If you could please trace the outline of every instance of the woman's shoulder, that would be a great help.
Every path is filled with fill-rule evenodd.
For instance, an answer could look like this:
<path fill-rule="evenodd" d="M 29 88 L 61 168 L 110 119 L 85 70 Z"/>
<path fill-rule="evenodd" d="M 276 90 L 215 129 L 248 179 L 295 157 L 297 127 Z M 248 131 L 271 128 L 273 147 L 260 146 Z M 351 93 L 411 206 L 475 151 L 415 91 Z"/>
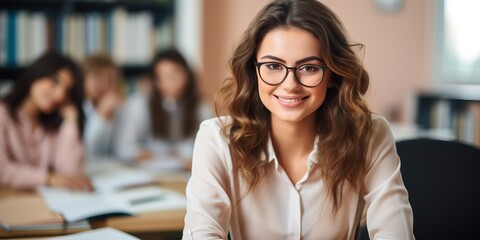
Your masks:
<path fill-rule="evenodd" d="M 385 117 L 379 114 L 373 113 L 372 113 L 371 117 L 372 121 L 371 134 L 371 139 L 372 147 L 379 146 L 383 144 L 385 144 L 390 145 L 395 143 L 395 140 L 388 121 Z"/>
<path fill-rule="evenodd" d="M 200 151 L 205 151 L 209 146 L 211 150 L 217 153 L 221 160 L 221 161 L 216 162 L 223 165 L 227 168 L 231 170 L 232 168 L 231 159 L 229 149 L 229 141 L 227 136 L 228 132 L 228 124 L 232 122 L 231 118 L 226 116 L 219 116 L 221 117 L 216 117 L 205 120 L 201 123 L 197 136 L 196 142 L 195 144 L 197 149 L 197 143 L 199 149 L 204 149 Z M 194 157 L 195 160 L 195 154 Z"/>
<path fill-rule="evenodd" d="M 372 113 L 371 115 L 372 123 L 372 128 L 374 132 L 383 131 L 390 131 L 390 127 L 387 119 L 382 115 L 376 113 Z"/>

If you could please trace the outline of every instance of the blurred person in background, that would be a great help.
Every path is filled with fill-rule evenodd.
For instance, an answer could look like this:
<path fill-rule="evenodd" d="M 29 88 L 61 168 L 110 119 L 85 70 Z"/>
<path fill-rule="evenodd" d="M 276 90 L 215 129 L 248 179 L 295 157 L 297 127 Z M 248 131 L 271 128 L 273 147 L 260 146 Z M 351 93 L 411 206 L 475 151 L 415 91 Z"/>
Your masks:
<path fill-rule="evenodd" d="M 121 133 L 119 137 L 118 155 L 121 159 L 140 162 L 153 159 L 162 160 L 170 159 L 179 160 L 184 166 L 189 166 L 193 150 L 194 136 L 201 121 L 213 115 L 210 106 L 201 101 L 197 90 L 195 77 L 184 57 L 176 50 L 170 49 L 157 53 L 151 64 L 152 86 L 150 94 L 136 94 L 131 97 L 125 107 L 124 117 L 122 121 Z"/>
<path fill-rule="evenodd" d="M 92 186 L 88 178 L 82 173 L 84 156 L 82 142 L 82 135 L 84 124 L 84 115 L 81 107 L 83 99 L 83 75 L 79 66 L 70 59 L 55 52 L 49 52 L 42 56 L 25 69 L 15 84 L 12 90 L 0 103 L 0 186 L 16 189 L 33 189 L 38 186 L 45 185 L 69 188 L 73 190 L 92 190 Z"/>
<path fill-rule="evenodd" d="M 116 136 L 118 132 L 120 113 L 125 97 L 120 71 L 114 61 L 107 54 L 97 53 L 86 58 L 83 65 L 85 74 L 85 93 L 86 97 L 83 106 L 86 115 L 85 138 L 85 150 L 90 161 L 113 156 Z"/>

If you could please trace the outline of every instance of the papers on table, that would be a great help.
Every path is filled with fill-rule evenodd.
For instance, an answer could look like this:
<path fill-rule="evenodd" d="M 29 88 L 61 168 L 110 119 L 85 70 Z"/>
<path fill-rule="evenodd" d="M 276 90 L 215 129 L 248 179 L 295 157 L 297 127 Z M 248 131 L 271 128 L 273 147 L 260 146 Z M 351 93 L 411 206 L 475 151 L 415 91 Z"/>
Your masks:
<path fill-rule="evenodd" d="M 98 192 L 114 192 L 125 188 L 139 186 L 139 185 L 155 183 L 156 181 L 154 174 L 138 169 L 131 167 L 125 165 L 118 162 L 112 161 L 103 161 L 99 162 L 90 163 L 86 168 L 86 172 L 91 179 L 95 189 Z"/>
<path fill-rule="evenodd" d="M 185 163 L 179 160 L 179 159 L 163 157 L 162 159 L 154 159 L 149 161 L 145 161 L 137 164 L 138 169 L 139 169 L 152 174 L 161 174 L 166 173 L 179 172 L 183 170 L 184 168 Z"/>
<path fill-rule="evenodd" d="M 121 231 L 112 228 L 106 227 L 108 228 L 102 228 L 88 231 L 69 235 L 59 237 L 47 238 L 47 240 L 82 240 L 103 239 L 127 240 L 139 240 L 139 239 L 135 237 Z"/>
<path fill-rule="evenodd" d="M 145 184 L 150 184 L 155 183 L 155 179 L 153 175 L 141 171 L 135 170 L 120 170 L 112 171 L 101 174 L 91 176 L 92 182 L 96 191 L 99 192 L 113 192 L 121 190 L 125 188 L 133 187 Z"/>
<path fill-rule="evenodd" d="M 152 211 L 156 211 L 185 208 L 186 204 L 186 200 L 184 196 L 173 191 L 164 189 L 154 186 L 148 186 L 146 187 L 136 188 L 115 192 L 97 193 L 99 192 L 87 193 L 79 193 L 63 189 L 47 188 L 40 188 L 39 191 L 46 201 L 50 209 L 55 212 L 63 215 L 64 219 L 69 222 L 82 220 L 90 218 L 101 217 L 115 215 L 133 215 L 144 212 Z"/>
<path fill-rule="evenodd" d="M 45 200 L 51 210 L 62 215 L 65 220 L 69 222 L 77 221 L 97 217 L 102 217 L 112 215 L 134 215 L 143 212 L 185 208 L 186 204 L 185 196 L 176 192 L 158 187 L 155 183 L 155 177 L 150 173 L 113 162 L 103 162 L 95 167 L 91 166 L 87 171 L 91 178 L 96 192 L 75 192 L 64 189 L 44 187 L 40 187 L 38 190 Z"/>
<path fill-rule="evenodd" d="M 64 189 L 54 188 L 45 188 L 38 188 L 40 194 L 41 194 L 47 203 L 51 211 L 61 214 L 66 221 L 71 222 L 82 220 L 95 217 L 99 217 L 111 215 L 133 215 L 134 213 L 130 210 L 128 205 L 120 201 L 108 201 L 102 197 L 100 193 L 75 192 Z"/>
<path fill-rule="evenodd" d="M 186 207 L 186 197 L 174 191 L 161 188 L 154 186 L 147 186 L 149 187 L 136 188 L 118 192 L 116 193 L 104 195 L 104 198 L 108 201 L 119 201 L 123 203 L 127 204 L 130 211 L 136 214 L 144 212 L 155 211 L 169 210 L 176 209 L 181 209 Z"/>

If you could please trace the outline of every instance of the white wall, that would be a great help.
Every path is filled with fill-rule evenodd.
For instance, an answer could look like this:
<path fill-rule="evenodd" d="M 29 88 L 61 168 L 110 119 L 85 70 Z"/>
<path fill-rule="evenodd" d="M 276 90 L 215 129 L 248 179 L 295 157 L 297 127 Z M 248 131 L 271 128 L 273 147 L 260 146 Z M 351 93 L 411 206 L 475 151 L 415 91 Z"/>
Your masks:
<path fill-rule="evenodd" d="M 202 60 L 203 30 L 203 5 L 202 1 L 196 0 L 175 0 L 175 46 L 187 59 L 192 67 L 197 70 L 203 68 Z"/>

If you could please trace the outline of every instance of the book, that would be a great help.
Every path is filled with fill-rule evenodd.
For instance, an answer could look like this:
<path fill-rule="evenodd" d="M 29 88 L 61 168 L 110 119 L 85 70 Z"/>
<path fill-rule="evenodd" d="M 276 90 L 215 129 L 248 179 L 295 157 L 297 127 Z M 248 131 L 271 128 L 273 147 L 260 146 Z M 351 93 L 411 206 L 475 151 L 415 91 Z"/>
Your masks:
<path fill-rule="evenodd" d="M 91 228 L 87 221 L 83 221 L 71 223 L 64 222 L 61 216 L 50 211 L 44 200 L 38 195 L 24 195 L 20 196 L 5 197 L 0 199 L 0 227 L 6 231 L 12 232 L 13 231 L 51 230 L 70 229 L 79 229 L 86 230 Z"/>
<path fill-rule="evenodd" d="M 48 37 L 47 20 L 44 13 L 35 13 L 31 15 L 31 31 L 33 42 L 31 46 L 31 51 L 27 53 L 27 60 L 30 61 L 37 58 L 47 50 L 48 42 Z"/>
<path fill-rule="evenodd" d="M 5 65 L 7 57 L 7 12 L 2 10 L 0 10 L 0 65 Z"/>
<path fill-rule="evenodd" d="M 157 211 L 186 208 L 186 200 L 184 196 L 173 191 L 153 186 L 147 186 L 124 190 L 116 192 L 103 193 L 95 192 L 90 193 L 84 192 L 73 192 L 65 189 L 53 188 L 40 188 L 39 191 L 47 203 L 51 211 L 57 213 L 62 216 L 65 221 L 72 222 L 95 218 L 102 218 L 111 216 L 134 215 L 145 212 L 153 211 Z"/>
<path fill-rule="evenodd" d="M 53 213 L 49 211 L 46 204 L 40 196 L 31 195 L 29 196 L 19 196 L 5 197 L 0 199 L 0 226 L 7 230 L 14 227 L 20 226 L 42 224 L 62 223 L 63 221 L 60 215 Z"/>
<path fill-rule="evenodd" d="M 95 190 L 94 192 L 74 192 L 66 189 L 46 187 L 40 187 L 38 191 L 45 201 L 51 211 L 63 216 L 64 220 L 68 222 L 72 222 L 95 218 L 101 218 L 109 216 L 126 215 L 134 215 L 145 212 L 152 211 L 158 211 L 174 209 L 181 209 L 186 207 L 186 200 L 185 196 L 171 190 L 161 188 L 156 185 L 154 176 L 144 171 L 139 170 L 123 166 L 117 163 L 107 162 L 94 163 L 87 171 L 92 180 Z"/>
<path fill-rule="evenodd" d="M 16 16 L 17 12 L 15 11 L 8 11 L 7 14 L 7 29 L 6 46 L 7 44 L 6 50 L 7 48 L 6 65 L 9 66 L 14 66 L 16 65 L 16 61 L 17 55 L 16 57 L 17 41 L 16 21 L 17 17 Z"/>
<path fill-rule="evenodd" d="M 171 45 L 174 33 L 172 20 L 168 18 L 164 19 L 159 23 L 155 16 L 149 9 L 141 11 L 131 11 L 123 7 L 113 7 L 107 10 L 71 12 L 61 12 L 52 15 L 46 12 L 27 9 L 13 10 L 0 10 L 0 66 L 12 67 L 23 66 L 30 63 L 46 50 L 56 50 L 70 56 L 80 62 L 85 56 L 99 52 L 104 52 L 111 55 L 114 60 L 121 65 L 144 65 L 149 63 L 156 49 L 160 49 Z"/>
<path fill-rule="evenodd" d="M 49 223 L 31 224 L 14 226 L 6 227 L 2 227 L 5 231 L 9 232 L 26 231 L 35 231 L 58 230 L 68 230 L 83 231 L 91 229 L 91 227 L 90 223 L 86 220 L 85 221 L 71 222 Z"/>
<path fill-rule="evenodd" d="M 15 64 L 19 65 L 25 64 L 27 61 L 27 51 L 28 45 L 27 38 L 28 40 L 30 36 L 29 29 L 29 16 L 27 12 L 22 10 L 18 11 L 16 17 L 17 17 L 16 24 L 16 32 L 17 36 L 16 41 L 17 39 L 16 50 L 16 56 L 17 56 Z"/>
<path fill-rule="evenodd" d="M 112 43 L 112 53 L 111 51 L 113 57 L 117 63 L 124 64 L 128 61 L 127 56 L 127 49 L 132 46 L 127 45 L 128 33 L 127 25 L 128 23 L 128 16 L 127 11 L 123 8 L 116 8 L 112 13 L 111 21 L 112 25 L 111 37 Z"/>

